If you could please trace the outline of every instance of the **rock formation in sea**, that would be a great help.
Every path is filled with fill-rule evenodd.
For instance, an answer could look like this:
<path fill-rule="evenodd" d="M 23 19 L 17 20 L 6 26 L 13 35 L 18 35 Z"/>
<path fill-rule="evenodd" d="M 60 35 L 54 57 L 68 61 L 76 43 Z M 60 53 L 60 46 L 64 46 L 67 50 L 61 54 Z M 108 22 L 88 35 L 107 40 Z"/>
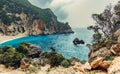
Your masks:
<path fill-rule="evenodd" d="M 33 35 L 46 34 L 63 33 L 73 33 L 72 29 L 71 28 L 68 23 L 59 22 L 57 19 L 57 15 L 56 17 L 53 12 L 52 13 L 51 9 L 47 8 L 48 9 L 43 9 L 36 7 L 31 4 L 30 4 L 28 0 L 0 0 L 0 34 L 5 35 L 16 35 L 20 33 L 25 33 L 27 35 Z"/>

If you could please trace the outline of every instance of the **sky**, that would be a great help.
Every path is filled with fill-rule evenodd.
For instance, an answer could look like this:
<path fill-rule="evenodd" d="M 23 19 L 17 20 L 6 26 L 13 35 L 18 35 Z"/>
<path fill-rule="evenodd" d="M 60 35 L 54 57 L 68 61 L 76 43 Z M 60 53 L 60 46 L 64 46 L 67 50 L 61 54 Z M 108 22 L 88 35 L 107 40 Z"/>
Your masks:
<path fill-rule="evenodd" d="M 58 18 L 59 21 L 65 22 L 69 22 L 69 23 L 72 28 L 76 28 L 77 26 L 77 28 L 86 27 L 90 25 L 93 25 L 95 23 L 91 17 L 92 14 L 96 13 L 100 14 L 99 13 L 103 12 L 103 11 L 107 5 L 109 5 L 111 3 L 113 5 L 119 1 L 120 0 L 29 0 L 32 4 L 36 6 L 44 9 L 47 8 L 51 8 L 51 9 L 55 14 Z"/>

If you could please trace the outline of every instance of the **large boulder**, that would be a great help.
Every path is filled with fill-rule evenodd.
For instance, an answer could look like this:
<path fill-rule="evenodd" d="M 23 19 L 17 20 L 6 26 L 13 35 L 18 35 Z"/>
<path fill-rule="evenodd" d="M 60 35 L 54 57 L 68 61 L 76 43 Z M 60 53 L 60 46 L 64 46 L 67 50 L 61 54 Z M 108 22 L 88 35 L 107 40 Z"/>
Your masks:
<path fill-rule="evenodd" d="M 107 70 L 109 67 L 111 63 L 111 61 L 102 61 L 104 62 L 100 63 L 99 67 L 104 70 Z"/>
<path fill-rule="evenodd" d="M 102 63 L 104 59 L 103 57 L 98 57 L 97 59 L 90 63 L 92 69 L 94 69 L 100 66 L 101 62 Z"/>
<path fill-rule="evenodd" d="M 84 44 L 86 43 L 82 40 L 77 39 L 79 38 L 75 38 L 73 41 L 74 45 L 83 44 Z"/>
<path fill-rule="evenodd" d="M 120 57 L 116 57 L 112 62 L 109 68 L 108 69 L 108 74 L 120 74 Z"/>
<path fill-rule="evenodd" d="M 74 68 L 75 72 L 80 72 L 84 73 L 85 72 L 84 68 L 83 68 L 81 63 L 80 62 L 76 62 L 74 66 L 73 65 L 73 70 Z"/>
<path fill-rule="evenodd" d="M 108 48 L 104 47 L 96 51 L 90 53 L 89 56 L 89 63 L 90 63 L 96 59 L 97 57 L 101 57 L 106 58 L 104 57 L 109 56 L 113 54 L 111 52 Z"/>
<path fill-rule="evenodd" d="M 28 49 L 29 53 L 28 56 L 34 58 L 35 58 L 39 57 L 41 52 L 40 47 L 33 44 L 27 43 L 29 50 Z"/>

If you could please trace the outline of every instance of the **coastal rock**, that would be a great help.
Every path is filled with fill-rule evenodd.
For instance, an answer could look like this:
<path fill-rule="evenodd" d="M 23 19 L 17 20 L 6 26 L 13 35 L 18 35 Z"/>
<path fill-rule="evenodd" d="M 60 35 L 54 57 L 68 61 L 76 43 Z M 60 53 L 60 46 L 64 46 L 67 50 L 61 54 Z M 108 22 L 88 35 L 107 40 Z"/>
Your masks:
<path fill-rule="evenodd" d="M 100 63 L 99 67 L 102 69 L 107 70 L 112 62 L 110 61 L 102 61 L 104 62 Z"/>
<path fill-rule="evenodd" d="M 84 70 L 91 70 L 91 65 L 87 62 L 84 64 L 83 65 Z"/>
<path fill-rule="evenodd" d="M 50 63 L 49 59 L 42 57 L 40 57 L 40 62 L 39 60 L 40 64 L 40 65 L 45 66 L 46 64 L 50 64 Z"/>
<path fill-rule="evenodd" d="M 108 69 L 108 74 L 120 74 L 120 57 L 116 57 L 112 62 L 109 68 Z"/>
<path fill-rule="evenodd" d="M 21 43 L 17 49 L 18 52 L 24 53 L 27 57 L 36 58 L 40 57 L 41 49 L 39 46 L 29 43 Z M 23 48 L 22 52 L 21 49 L 21 48 Z"/>
<path fill-rule="evenodd" d="M 117 42 L 120 43 L 120 29 L 118 29 L 114 34 L 114 35 L 117 39 Z"/>
<path fill-rule="evenodd" d="M 79 38 L 75 38 L 73 41 L 74 45 L 83 44 L 84 44 L 86 43 L 82 40 L 77 39 Z"/>
<path fill-rule="evenodd" d="M 113 54 L 116 55 L 120 55 L 120 44 L 116 44 L 112 45 L 111 49 L 110 49 Z"/>
<path fill-rule="evenodd" d="M 26 45 L 28 46 L 29 50 L 28 49 L 29 53 L 28 56 L 34 58 L 35 58 L 39 57 L 41 52 L 40 47 L 33 44 L 27 43 Z"/>
<path fill-rule="evenodd" d="M 111 51 L 105 47 L 101 48 L 98 50 L 94 52 L 91 52 L 89 55 L 89 63 L 90 63 L 96 59 L 98 57 L 103 57 L 104 59 L 104 57 L 112 55 Z"/>
<path fill-rule="evenodd" d="M 120 35 L 120 29 L 118 29 L 114 34 L 114 36 L 119 37 Z"/>
<path fill-rule="evenodd" d="M 76 62 L 80 62 L 81 61 L 77 58 L 74 57 L 70 59 L 71 65 L 75 65 Z"/>
<path fill-rule="evenodd" d="M 73 65 L 73 69 L 77 72 L 80 72 L 85 73 L 84 67 L 83 69 L 81 62 L 80 64 L 80 62 L 76 62 L 74 66 Z"/>
<path fill-rule="evenodd" d="M 85 74 L 86 71 L 91 70 L 91 67 L 89 63 L 87 62 L 84 64 L 79 63 L 81 62 L 76 62 L 74 66 L 73 67 L 73 68 L 77 74 L 78 73 Z"/>
<path fill-rule="evenodd" d="M 40 65 L 40 59 L 38 58 L 34 58 L 32 59 L 31 60 L 31 64 L 36 65 Z"/>
<path fill-rule="evenodd" d="M 25 70 L 23 69 L 28 69 L 30 65 L 24 61 L 21 61 L 20 68 L 20 69 Z"/>
<path fill-rule="evenodd" d="M 94 69 L 100 66 L 101 62 L 102 63 L 104 59 L 103 57 L 98 57 L 97 59 L 90 63 L 92 69 Z"/>

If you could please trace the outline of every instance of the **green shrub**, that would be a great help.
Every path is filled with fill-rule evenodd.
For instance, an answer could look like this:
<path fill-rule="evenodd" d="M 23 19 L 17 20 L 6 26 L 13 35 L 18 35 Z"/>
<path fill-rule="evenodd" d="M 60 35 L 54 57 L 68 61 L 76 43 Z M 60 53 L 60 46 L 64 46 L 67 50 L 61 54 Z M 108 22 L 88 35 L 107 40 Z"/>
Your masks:
<path fill-rule="evenodd" d="M 56 53 L 55 55 L 51 56 L 50 61 L 51 66 L 54 66 L 52 67 L 60 65 L 61 63 L 65 58 L 60 54 Z"/>
<path fill-rule="evenodd" d="M 106 56 L 105 59 L 106 61 L 110 61 L 114 60 L 114 57 L 112 56 Z"/>
<path fill-rule="evenodd" d="M 22 54 L 17 52 L 13 53 L 10 53 L 6 52 L 2 55 L 2 59 L 0 60 L 2 64 L 3 64 L 7 67 L 11 67 L 12 66 L 16 68 L 20 66 L 20 62 L 23 57 L 23 55 Z"/>
<path fill-rule="evenodd" d="M 50 58 L 51 56 L 51 52 L 46 52 L 42 53 L 42 57 L 43 56 L 46 58 Z"/>
<path fill-rule="evenodd" d="M 22 43 L 16 48 L 17 52 L 24 54 L 25 55 L 29 54 L 28 53 L 28 45 L 27 47 L 26 43 Z"/>
<path fill-rule="evenodd" d="M 12 66 L 16 68 L 20 66 L 20 62 L 23 57 L 23 54 L 22 54 L 18 52 L 16 52 L 16 49 L 12 47 L 8 46 L 5 46 L 1 48 L 0 51 L 0 64 L 3 64 L 7 67 L 11 67 Z"/>
<path fill-rule="evenodd" d="M 104 38 L 102 39 L 96 43 L 94 44 L 93 45 L 93 49 L 94 51 L 98 50 L 102 47 L 105 47 L 110 48 L 112 44 L 115 44 L 116 42 L 116 41 L 109 39 Z"/>
<path fill-rule="evenodd" d="M 70 66 L 70 62 L 67 60 L 63 60 L 61 63 L 62 66 L 67 68 L 68 67 Z"/>
<path fill-rule="evenodd" d="M 22 60 L 26 62 L 26 63 L 30 63 L 31 61 L 31 59 L 26 57 L 25 56 Z"/>
<path fill-rule="evenodd" d="M 86 62 L 86 60 L 81 60 L 80 62 L 83 64 L 87 63 Z"/>

